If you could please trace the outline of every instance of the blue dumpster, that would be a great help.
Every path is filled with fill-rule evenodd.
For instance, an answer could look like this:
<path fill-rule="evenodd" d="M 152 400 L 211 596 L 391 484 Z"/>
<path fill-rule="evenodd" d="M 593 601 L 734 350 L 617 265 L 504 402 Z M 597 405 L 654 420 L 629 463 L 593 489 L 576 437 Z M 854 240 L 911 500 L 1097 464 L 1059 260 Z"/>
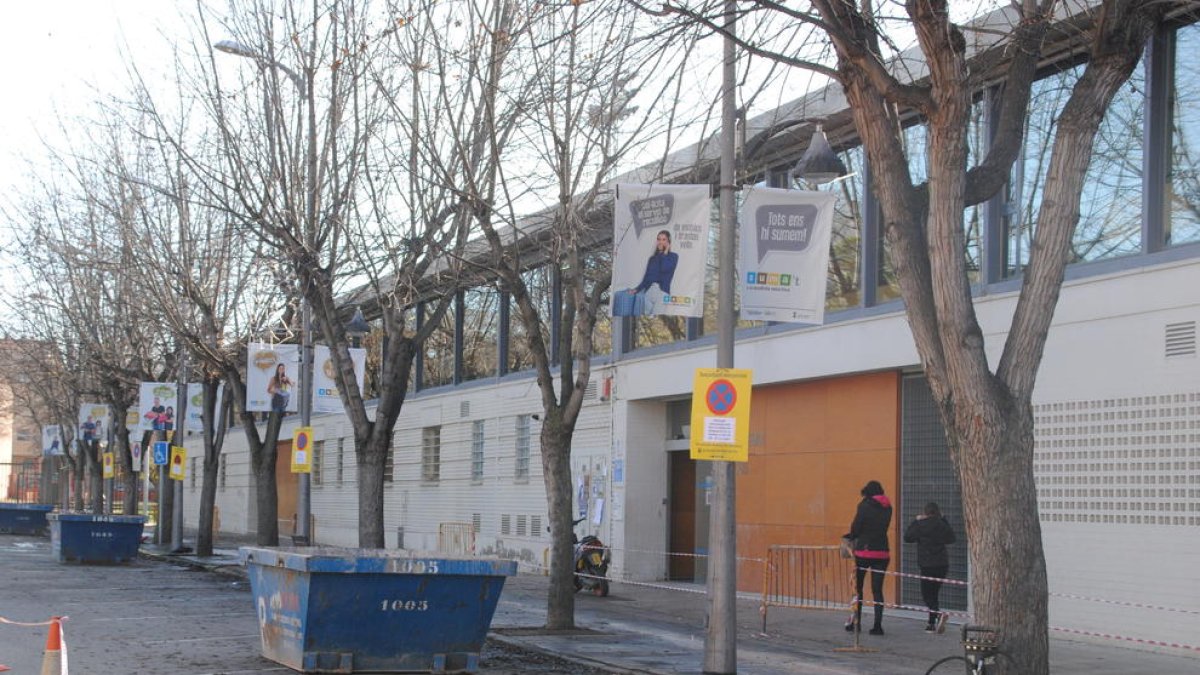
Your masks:
<path fill-rule="evenodd" d="M 47 513 L 53 510 L 54 506 L 49 504 L 32 504 L 0 503 L 0 533 L 11 534 L 36 535 L 44 535 L 47 531 Z"/>
<path fill-rule="evenodd" d="M 475 671 L 479 666 L 479 656 L 506 578 L 516 574 L 517 562 L 490 558 L 452 558 L 406 551 L 330 548 L 241 548 L 239 553 L 246 565 L 257 610 L 264 656 L 298 671 L 332 673 L 417 671 L 430 672 Z"/>
<path fill-rule="evenodd" d="M 74 562 L 104 564 L 122 563 L 135 559 L 137 555 L 145 517 L 135 516 L 98 515 L 78 513 L 51 513 L 46 516 L 50 523 L 52 552 L 60 562 Z"/>

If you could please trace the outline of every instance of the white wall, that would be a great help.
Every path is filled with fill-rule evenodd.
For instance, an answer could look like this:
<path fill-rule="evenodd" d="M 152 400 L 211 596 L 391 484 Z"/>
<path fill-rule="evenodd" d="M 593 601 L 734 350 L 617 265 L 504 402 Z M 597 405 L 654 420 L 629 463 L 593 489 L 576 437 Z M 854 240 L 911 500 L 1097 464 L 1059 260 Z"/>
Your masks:
<path fill-rule="evenodd" d="M 1200 553 L 1200 475 L 1200 358 L 1164 358 L 1164 327 L 1167 323 L 1200 320 L 1200 261 L 1192 260 L 1068 282 L 1064 287 L 1035 391 L 1040 443 L 1070 439 L 1075 450 L 1155 449 L 1155 496 L 1139 500 L 1183 519 L 1183 524 L 1131 524 L 1128 517 L 1149 514 L 1129 506 L 1139 499 L 1102 496 L 1043 497 L 1044 536 L 1052 593 L 1081 595 L 1116 602 L 1191 608 L 1200 604 L 1200 586 L 1194 580 Z M 385 488 L 388 546 L 394 545 L 395 526 L 404 524 L 409 548 L 434 548 L 439 522 L 482 520 L 478 549 L 517 557 L 531 565 L 543 565 L 547 548 L 545 496 L 537 447 L 538 422 L 532 424 L 531 474 L 527 482 L 513 479 L 514 415 L 541 412 L 534 379 L 520 378 L 411 397 L 400 419 L 395 483 Z M 613 574 L 636 580 L 664 577 L 667 540 L 666 399 L 689 395 L 694 368 L 715 365 L 713 347 L 623 356 L 616 365 L 593 374 L 599 390 L 606 375 L 614 376 L 611 400 L 589 399 L 576 433 L 572 466 L 577 476 L 590 471 L 607 503 L 602 523 L 581 525 L 578 531 L 597 533 L 615 547 Z M 918 361 L 905 317 L 895 313 L 783 333 L 740 336 L 736 348 L 735 366 L 754 369 L 756 385 L 887 369 L 914 368 Z M 1056 597 L 1051 602 L 1052 624 L 1195 645 L 1196 623 L 1190 615 Z M 347 423 L 333 415 L 314 419 L 317 439 L 325 437 L 325 484 L 312 491 L 319 543 L 356 545 L 356 501 L 350 440 L 343 488 L 332 485 L 332 458 L 338 433 L 350 436 Z M 245 532 L 253 525 L 244 438 L 234 429 L 228 441 L 230 487 L 218 493 L 224 529 Z M 1085 481 L 1092 475 L 1131 475 L 1130 458 L 1079 460 L 1067 470 L 1051 455 L 1057 448 L 1039 445 L 1037 477 L 1050 490 L 1057 475 Z M 1013 293 L 978 298 L 977 310 L 994 368 L 1016 300 Z M 420 483 L 420 428 L 442 425 L 442 478 L 435 486 Z M 1055 406 L 1104 414 L 1107 401 L 1130 419 L 1106 422 L 1143 425 L 1121 431 L 1090 422 L 1067 423 Z M 486 480 L 476 485 L 469 480 L 471 425 L 473 419 L 486 420 Z M 502 517 L 540 519 L 540 532 L 499 533 Z M 1125 515 L 1128 522 L 1065 522 L 1070 514 Z M 624 460 L 623 483 L 612 482 L 613 458 Z M 188 495 L 189 523 L 195 523 L 196 496 Z M 1171 458 L 1157 457 L 1158 448 L 1170 449 Z M 461 417 L 461 402 L 469 402 L 469 416 Z M 1081 483 L 1070 488 L 1105 490 Z"/>

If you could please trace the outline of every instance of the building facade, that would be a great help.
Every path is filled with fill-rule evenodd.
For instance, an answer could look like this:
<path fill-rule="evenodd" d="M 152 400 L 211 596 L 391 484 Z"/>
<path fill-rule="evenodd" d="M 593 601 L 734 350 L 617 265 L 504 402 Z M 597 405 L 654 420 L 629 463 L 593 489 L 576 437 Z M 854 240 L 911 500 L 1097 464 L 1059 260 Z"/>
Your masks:
<path fill-rule="evenodd" d="M 1052 626 L 1154 641 L 1197 644 L 1194 617 L 1176 612 L 1200 603 L 1189 561 L 1200 560 L 1200 371 L 1196 342 L 1200 305 L 1200 147 L 1200 80 L 1188 55 L 1200 48 L 1200 26 L 1165 27 L 1147 51 L 1144 65 L 1114 102 L 1098 142 L 1069 266 L 1034 394 L 1036 432 L 1035 471 L 1050 581 Z M 833 545 L 848 528 L 863 482 L 879 479 L 898 504 L 891 537 L 903 571 L 915 571 L 915 552 L 900 543 L 899 532 L 927 501 L 937 500 L 961 536 L 952 553 L 951 577 L 970 580 L 958 484 L 899 298 L 860 149 L 848 135 L 834 140 L 855 176 L 834 185 L 839 195 L 824 326 L 744 323 L 736 335 L 735 364 L 754 370 L 750 461 L 737 466 L 738 586 L 742 591 L 761 591 L 764 552 L 770 544 Z M 450 531 L 471 531 L 474 550 L 519 559 L 528 570 L 546 567 L 550 543 L 538 442 L 540 397 L 505 295 L 485 285 L 464 291 L 417 365 L 416 387 L 401 413 L 386 481 L 385 532 L 407 548 L 436 550 Z M 678 323 L 662 319 L 605 319 L 598 329 L 598 354 L 571 452 L 578 531 L 596 534 L 613 548 L 614 579 L 704 581 L 709 487 L 706 464 L 688 459 L 690 395 L 694 370 L 715 365 L 715 315 Z M 993 364 L 1006 338 L 1028 252 L 1055 118 L 1081 65 L 1063 48 L 1035 87 L 1024 153 L 1007 191 L 963 215 L 977 313 Z M 353 546 L 357 543 L 357 503 L 353 435 L 347 419 L 333 414 L 316 416 L 312 505 L 317 543 Z M 250 532 L 255 522 L 253 484 L 244 439 L 236 432 L 229 434 L 219 471 L 217 499 L 223 531 Z M 841 92 L 827 90 L 748 122 L 750 138 L 767 138 L 786 116 L 845 121 Z M 296 487 L 287 465 L 286 440 L 280 446 L 280 532 L 291 532 Z M 804 148 L 797 146 L 756 178 L 780 186 L 790 183 L 786 168 Z M 910 580 L 890 581 L 889 601 L 919 606 L 919 590 Z M 982 91 L 974 134 L 987 136 L 989 91 Z M 552 298 L 554 270 L 544 266 L 529 273 Z M 195 525 L 199 483 L 191 477 L 186 522 Z M 965 591 L 946 589 L 946 607 L 969 609 Z M 923 143 L 923 127 L 917 119 L 906 132 L 914 148 Z M 704 154 L 694 147 L 677 154 L 681 166 Z"/>

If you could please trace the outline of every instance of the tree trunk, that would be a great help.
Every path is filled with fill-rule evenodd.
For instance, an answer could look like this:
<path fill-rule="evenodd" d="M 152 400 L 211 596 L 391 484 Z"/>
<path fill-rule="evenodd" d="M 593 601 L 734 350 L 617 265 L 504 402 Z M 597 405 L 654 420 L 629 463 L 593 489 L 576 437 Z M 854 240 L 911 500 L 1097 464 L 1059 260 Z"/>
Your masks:
<path fill-rule="evenodd" d="M 87 456 L 88 462 L 91 508 L 91 512 L 98 515 L 105 514 L 105 505 L 103 485 L 103 477 L 99 455 L 99 441 L 93 441 L 88 444 Z"/>
<path fill-rule="evenodd" d="M 71 510 L 77 512 L 84 512 L 84 495 L 83 491 L 84 483 L 84 469 L 86 462 L 86 454 L 82 447 L 82 442 L 80 442 L 80 448 L 77 452 L 76 456 L 72 458 L 71 479 L 73 498 L 71 506 Z"/>
<path fill-rule="evenodd" d="M 168 464 L 158 467 L 158 487 L 161 497 L 160 502 L 162 507 L 158 516 L 159 544 L 166 546 L 172 542 L 174 520 L 173 516 L 174 504 L 174 481 L 169 478 L 169 461 L 170 457 L 168 453 Z"/>
<path fill-rule="evenodd" d="M 213 556 L 213 534 L 215 497 L 217 489 L 217 474 L 219 459 L 219 453 L 206 453 L 202 481 L 196 551 L 199 556 Z"/>
<path fill-rule="evenodd" d="M 543 475 L 551 528 L 552 550 L 550 565 L 550 581 L 547 599 L 547 612 L 546 629 L 565 630 L 574 628 L 574 564 L 570 457 L 571 449 L 571 433 L 564 432 L 562 423 L 556 415 L 548 415 L 540 434 L 540 440 Z"/>
<path fill-rule="evenodd" d="M 378 434 L 369 432 L 361 438 L 356 430 L 355 438 L 358 475 L 359 520 L 358 525 L 359 547 L 381 549 L 386 547 L 383 522 L 384 496 L 384 473 L 388 449 L 391 443 L 390 434 Z"/>
<path fill-rule="evenodd" d="M 256 485 L 256 503 L 257 509 L 256 544 L 260 546 L 279 546 L 278 509 L 278 496 L 275 476 L 277 456 L 277 442 L 268 435 L 268 442 L 260 443 L 260 449 L 252 461 Z M 278 417 L 278 413 L 272 413 L 271 417 Z"/>
<path fill-rule="evenodd" d="M 1012 664 L 998 664 L 997 672 L 1039 675 L 1049 672 L 1047 573 L 1038 516 L 1036 486 L 1033 473 L 1033 412 L 1028 402 L 1001 400 L 958 405 L 947 425 L 961 485 L 965 524 L 969 540 L 972 593 L 976 623 L 1001 628 L 1006 651 L 1013 660 Z M 1012 592 L 1023 588 L 1029 592 Z"/>

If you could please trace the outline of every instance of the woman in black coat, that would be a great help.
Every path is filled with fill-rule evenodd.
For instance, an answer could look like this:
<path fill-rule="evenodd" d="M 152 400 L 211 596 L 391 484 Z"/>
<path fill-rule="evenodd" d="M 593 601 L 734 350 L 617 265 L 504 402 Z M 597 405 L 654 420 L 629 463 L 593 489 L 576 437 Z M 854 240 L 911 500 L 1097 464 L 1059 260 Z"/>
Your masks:
<path fill-rule="evenodd" d="M 941 513 L 937 503 L 931 502 L 924 507 L 924 513 L 911 522 L 906 529 L 904 537 L 905 542 L 917 544 L 917 560 L 921 573 L 921 590 L 923 599 L 929 610 L 929 617 L 926 632 L 941 632 L 944 628 L 944 617 L 939 610 L 939 595 L 942 581 L 947 575 L 949 564 L 947 545 L 956 542 L 955 533 Z"/>
<path fill-rule="evenodd" d="M 854 548 L 856 592 L 859 601 L 855 607 L 855 615 L 846 625 L 846 631 L 853 631 L 856 625 L 861 626 L 861 612 L 864 581 L 867 570 L 872 570 L 871 585 L 874 602 L 874 622 L 870 635 L 883 635 L 882 620 L 884 605 L 883 583 L 890 558 L 887 532 L 892 515 L 892 506 L 879 481 L 871 480 L 860 491 L 863 498 L 859 504 L 850 531 L 844 537 L 852 542 Z"/>

